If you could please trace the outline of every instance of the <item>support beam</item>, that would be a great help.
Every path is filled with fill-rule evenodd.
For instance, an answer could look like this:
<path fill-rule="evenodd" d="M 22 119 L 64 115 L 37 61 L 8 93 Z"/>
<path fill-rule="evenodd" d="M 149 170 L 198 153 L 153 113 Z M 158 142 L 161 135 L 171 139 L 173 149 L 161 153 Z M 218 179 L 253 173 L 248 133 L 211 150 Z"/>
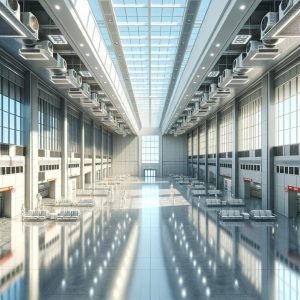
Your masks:
<path fill-rule="evenodd" d="M 268 72 L 262 80 L 262 88 L 261 111 L 261 152 L 262 158 L 261 156 L 262 192 L 262 209 L 274 209 L 274 160 L 273 151 L 275 132 L 275 118 L 274 103 L 275 99 L 274 94 L 275 89 L 274 84 L 274 76 L 272 72 Z"/>
<path fill-rule="evenodd" d="M 239 105 L 238 103 L 238 99 L 236 98 L 233 104 L 232 109 L 232 195 L 236 196 L 237 197 L 238 196 L 239 176 L 238 155 L 238 109 Z"/>
<path fill-rule="evenodd" d="M 62 143 L 61 148 L 62 153 L 61 166 L 61 193 L 64 198 L 67 198 L 68 194 L 68 120 L 67 103 L 65 99 L 62 99 L 61 104 L 61 115 L 62 131 L 62 135 L 61 139 Z"/>
<path fill-rule="evenodd" d="M 26 147 L 25 166 L 25 209 L 34 209 L 37 205 L 37 200 L 36 196 L 38 192 L 38 176 L 39 172 L 38 157 L 39 142 L 38 129 L 38 88 L 37 90 L 38 82 L 38 78 L 32 73 L 28 71 L 25 77 L 25 84 L 24 107 L 24 121 L 23 125 L 24 131 L 24 146 Z"/>
<path fill-rule="evenodd" d="M 82 112 L 80 116 L 80 139 L 81 143 L 80 148 L 80 188 L 83 189 L 84 189 L 85 176 L 84 171 L 85 153 L 85 134 L 84 117 L 84 113 Z"/>

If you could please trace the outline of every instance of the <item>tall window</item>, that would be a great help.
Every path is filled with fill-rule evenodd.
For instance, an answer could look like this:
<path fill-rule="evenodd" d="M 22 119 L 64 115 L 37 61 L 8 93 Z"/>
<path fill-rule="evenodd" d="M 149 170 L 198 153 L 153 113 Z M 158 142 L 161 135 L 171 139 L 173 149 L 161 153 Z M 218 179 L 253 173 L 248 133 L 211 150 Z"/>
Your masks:
<path fill-rule="evenodd" d="M 299 128 L 300 124 L 300 104 L 299 97 L 300 91 L 299 87 L 300 81 L 300 75 L 298 78 L 294 78 L 286 83 L 276 88 L 275 107 L 275 145 L 287 145 L 296 143 L 300 143 L 300 132 Z M 298 95 L 298 104 L 297 101 L 297 93 Z M 298 89 L 297 86 L 297 80 L 298 82 Z"/>
<path fill-rule="evenodd" d="M 240 110 L 239 121 L 239 149 L 240 151 L 260 149 L 261 147 L 261 98 L 258 98 L 242 106 Z"/>
<path fill-rule="evenodd" d="M 220 151 L 221 153 L 230 152 L 232 151 L 232 112 L 230 112 L 222 116 L 220 124 Z"/>
<path fill-rule="evenodd" d="M 23 105 L 21 97 L 21 88 L 13 83 L 4 78 L 0 78 L 0 143 L 23 145 Z"/>
<path fill-rule="evenodd" d="M 205 131 L 205 127 L 201 127 L 203 128 L 200 128 L 199 139 L 199 155 L 205 155 L 206 153 L 206 142 Z"/>
<path fill-rule="evenodd" d="M 159 163 L 159 136 L 156 136 L 152 135 L 154 136 L 142 136 L 142 163 Z"/>
<path fill-rule="evenodd" d="M 212 120 L 209 125 L 207 134 L 208 136 L 208 154 L 215 154 L 216 152 L 216 124 L 215 120 Z"/>
<path fill-rule="evenodd" d="M 42 149 L 54 151 L 60 151 L 61 139 L 60 141 L 61 135 L 60 116 L 60 112 L 59 108 L 41 98 L 39 98 L 38 124 L 39 130 L 39 148 Z"/>

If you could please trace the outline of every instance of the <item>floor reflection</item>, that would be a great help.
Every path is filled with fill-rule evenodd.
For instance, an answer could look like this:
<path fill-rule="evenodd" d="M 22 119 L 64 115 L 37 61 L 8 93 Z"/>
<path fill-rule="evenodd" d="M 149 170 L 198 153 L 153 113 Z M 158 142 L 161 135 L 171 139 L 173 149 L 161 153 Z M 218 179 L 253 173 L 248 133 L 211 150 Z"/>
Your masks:
<path fill-rule="evenodd" d="M 299 219 L 290 220 L 279 216 L 277 226 L 255 225 L 251 223 L 236 227 L 218 224 L 216 210 L 207 210 L 202 206 L 192 206 L 179 195 L 175 199 L 168 195 L 170 184 L 164 180 L 155 182 L 134 182 L 127 186 L 128 198 L 124 203 L 113 203 L 106 206 L 83 211 L 79 222 L 71 224 L 51 223 L 39 224 L 25 224 L 18 220 L 13 220 L 9 225 L 1 224 L 8 227 L 11 238 L 9 242 L 2 243 L 0 249 L 0 300 L 75 299 L 156 299 L 253 299 L 300 300 L 300 248 Z M 176 189 L 175 196 L 180 193 Z"/>

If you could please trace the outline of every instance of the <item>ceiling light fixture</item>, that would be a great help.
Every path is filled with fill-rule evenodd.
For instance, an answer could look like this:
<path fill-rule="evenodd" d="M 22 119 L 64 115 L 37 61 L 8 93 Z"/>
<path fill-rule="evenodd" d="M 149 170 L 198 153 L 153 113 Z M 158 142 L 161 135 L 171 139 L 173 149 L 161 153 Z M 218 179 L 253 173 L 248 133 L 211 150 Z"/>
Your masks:
<path fill-rule="evenodd" d="M 80 43 L 80 47 L 84 47 L 84 44 Z"/>
<path fill-rule="evenodd" d="M 217 42 L 216 47 L 220 47 L 220 44 L 218 43 Z"/>
<path fill-rule="evenodd" d="M 202 67 L 202 70 L 205 70 L 206 68 L 207 67 Z"/>
<path fill-rule="evenodd" d="M 56 5 L 53 7 L 57 10 L 60 10 L 61 6 L 60 8 L 60 5 Z"/>
<path fill-rule="evenodd" d="M 214 53 L 212 53 L 209 55 L 213 57 L 214 55 Z"/>
<path fill-rule="evenodd" d="M 240 10 L 245 10 L 246 6 L 247 5 L 241 5 L 240 8 Z"/>

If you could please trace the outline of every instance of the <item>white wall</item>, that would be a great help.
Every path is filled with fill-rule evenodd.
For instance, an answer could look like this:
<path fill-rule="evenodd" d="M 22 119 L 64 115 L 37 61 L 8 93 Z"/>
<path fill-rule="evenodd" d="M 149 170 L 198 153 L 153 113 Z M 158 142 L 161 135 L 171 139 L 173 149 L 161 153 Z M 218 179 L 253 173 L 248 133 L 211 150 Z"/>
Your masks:
<path fill-rule="evenodd" d="M 129 174 L 133 176 L 139 176 L 139 149 L 138 136 L 132 136 L 122 137 L 117 135 L 113 135 L 113 140 L 112 171 L 112 175 Z"/>

